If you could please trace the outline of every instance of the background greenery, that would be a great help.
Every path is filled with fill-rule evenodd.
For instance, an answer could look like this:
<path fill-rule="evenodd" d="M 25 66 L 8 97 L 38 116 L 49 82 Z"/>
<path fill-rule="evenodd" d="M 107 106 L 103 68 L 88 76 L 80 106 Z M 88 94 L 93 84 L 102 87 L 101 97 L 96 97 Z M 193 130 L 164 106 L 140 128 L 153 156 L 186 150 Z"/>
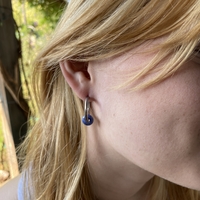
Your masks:
<path fill-rule="evenodd" d="M 30 80 L 32 72 L 31 64 L 38 52 L 48 39 L 52 32 L 62 12 L 66 5 L 66 1 L 62 0 L 12 0 L 13 14 L 15 20 L 17 25 L 16 33 L 16 37 L 21 41 L 22 53 L 22 60 L 20 64 L 22 84 L 24 95 L 28 102 L 31 109 L 33 109 L 33 100 L 31 97 L 31 89 Z M 0 169 L 8 170 L 6 159 L 6 147 L 4 143 L 2 128 L 2 124 L 0 120 Z"/>

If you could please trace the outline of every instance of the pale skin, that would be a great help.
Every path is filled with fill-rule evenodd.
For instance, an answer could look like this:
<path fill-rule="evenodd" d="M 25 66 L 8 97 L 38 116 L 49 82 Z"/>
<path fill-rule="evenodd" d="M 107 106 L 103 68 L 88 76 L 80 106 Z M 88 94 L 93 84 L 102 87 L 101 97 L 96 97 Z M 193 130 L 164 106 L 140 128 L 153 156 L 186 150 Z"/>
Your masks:
<path fill-rule="evenodd" d="M 84 71 L 80 71 L 82 63 L 72 63 L 65 61 L 60 64 L 62 70 L 65 78 L 76 94 L 83 100 L 90 95 L 92 108 L 92 114 L 95 120 L 94 124 L 87 128 L 88 145 L 87 160 L 91 176 L 92 190 L 99 200 L 148 200 L 148 184 L 152 177 L 156 175 L 175 183 L 193 189 L 200 190 L 200 111 L 200 60 L 197 56 L 186 63 L 182 66 L 181 70 L 166 80 L 156 85 L 141 91 L 133 92 L 129 92 L 125 89 L 117 90 L 112 88 L 124 82 L 123 77 L 129 74 L 131 70 L 139 66 L 147 64 L 154 55 L 134 54 L 134 50 L 130 52 L 117 57 L 96 62 L 88 62 L 87 77 Z M 129 88 L 135 86 L 134 82 Z"/>
<path fill-rule="evenodd" d="M 87 161 L 90 172 L 92 189 L 96 197 L 100 200 L 149 200 L 148 192 L 150 180 L 156 175 L 175 183 L 190 188 L 200 190 L 200 122 L 200 58 L 196 57 L 183 65 L 181 70 L 171 77 L 155 86 L 136 92 L 128 92 L 126 88 L 118 90 L 112 88 L 123 83 L 132 70 L 146 65 L 154 55 L 135 54 L 135 49 L 118 57 L 88 63 L 87 71 L 85 71 L 85 63 L 72 63 L 68 61 L 64 61 L 59 64 L 66 80 L 78 97 L 83 100 L 88 96 L 91 98 L 91 113 L 94 118 L 94 122 L 91 126 L 87 127 L 87 138 L 88 142 L 87 153 Z M 7 186 L 7 192 L 11 188 L 17 191 L 17 184 L 11 186 Z M 14 196 L 6 199 L 15 199 Z M 135 86 L 134 82 L 129 88 Z M 0 198 L 4 196 L 0 192 Z"/>

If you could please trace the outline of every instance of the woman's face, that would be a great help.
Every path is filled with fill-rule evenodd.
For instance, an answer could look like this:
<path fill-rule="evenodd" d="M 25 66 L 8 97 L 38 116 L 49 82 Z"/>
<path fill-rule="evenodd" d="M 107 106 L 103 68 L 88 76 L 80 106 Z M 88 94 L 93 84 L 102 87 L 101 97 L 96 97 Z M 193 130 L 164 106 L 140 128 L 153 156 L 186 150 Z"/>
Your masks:
<path fill-rule="evenodd" d="M 93 98 L 92 105 L 92 111 L 95 118 L 94 126 L 98 127 L 99 136 L 107 145 L 126 159 L 136 165 L 152 173 L 168 180 L 186 187 L 200 190 L 200 94 L 200 59 L 196 58 L 187 62 L 183 65 L 181 70 L 169 78 L 156 85 L 150 87 L 144 90 L 133 92 L 128 92 L 125 88 L 117 90 L 112 88 L 123 83 L 134 69 L 138 69 L 147 65 L 154 55 L 136 54 L 136 49 L 131 52 L 118 57 L 97 62 L 90 63 L 88 68 L 92 75 L 91 81 L 93 86 L 90 94 Z M 134 83 L 129 88 L 135 86 Z"/>

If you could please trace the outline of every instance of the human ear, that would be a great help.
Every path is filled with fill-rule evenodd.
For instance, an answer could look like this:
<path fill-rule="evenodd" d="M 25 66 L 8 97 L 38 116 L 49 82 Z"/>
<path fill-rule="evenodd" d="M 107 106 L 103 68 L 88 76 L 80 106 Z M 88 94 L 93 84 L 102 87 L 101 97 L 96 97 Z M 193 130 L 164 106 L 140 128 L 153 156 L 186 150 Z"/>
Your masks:
<path fill-rule="evenodd" d="M 86 96 L 88 96 L 89 93 L 90 75 L 88 71 L 88 63 L 84 62 L 80 62 L 64 60 L 64 61 L 59 62 L 60 67 L 63 75 L 65 79 L 74 92 L 80 99 L 84 100 Z"/>

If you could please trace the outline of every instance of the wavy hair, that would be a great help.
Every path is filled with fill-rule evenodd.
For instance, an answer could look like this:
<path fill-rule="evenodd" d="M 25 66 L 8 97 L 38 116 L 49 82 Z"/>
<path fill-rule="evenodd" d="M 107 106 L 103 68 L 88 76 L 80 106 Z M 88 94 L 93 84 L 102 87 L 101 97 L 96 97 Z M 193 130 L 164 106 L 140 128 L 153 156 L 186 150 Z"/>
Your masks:
<path fill-rule="evenodd" d="M 37 104 L 39 111 L 39 119 L 29 133 L 22 147 L 26 154 L 24 162 L 24 174 L 29 180 L 29 192 L 25 192 L 25 195 L 33 195 L 28 199 L 47 200 L 91 200 L 95 199 L 90 187 L 88 170 L 86 160 L 86 131 L 82 125 L 80 120 L 83 113 L 82 101 L 75 95 L 64 79 L 59 66 L 60 61 L 67 60 L 81 62 L 85 62 L 108 58 L 118 55 L 137 47 L 145 42 L 149 41 L 162 37 L 167 37 L 162 43 L 155 46 L 152 51 L 156 50 L 157 54 L 150 63 L 134 75 L 126 82 L 121 86 L 124 86 L 156 70 L 156 75 L 146 82 L 136 86 L 134 89 L 141 89 L 157 83 L 167 78 L 177 71 L 185 61 L 189 59 L 200 39 L 200 0 L 168 0 L 164 1 L 156 0 L 71 0 L 59 22 L 56 29 L 48 43 L 36 59 L 34 67 L 33 82 Z M 158 177 L 154 177 L 151 184 L 150 193 L 151 200 L 200 200 L 199 192 L 179 186 L 162 179 Z M 161 62 L 167 59 L 167 62 L 157 69 L 156 66 Z"/>

